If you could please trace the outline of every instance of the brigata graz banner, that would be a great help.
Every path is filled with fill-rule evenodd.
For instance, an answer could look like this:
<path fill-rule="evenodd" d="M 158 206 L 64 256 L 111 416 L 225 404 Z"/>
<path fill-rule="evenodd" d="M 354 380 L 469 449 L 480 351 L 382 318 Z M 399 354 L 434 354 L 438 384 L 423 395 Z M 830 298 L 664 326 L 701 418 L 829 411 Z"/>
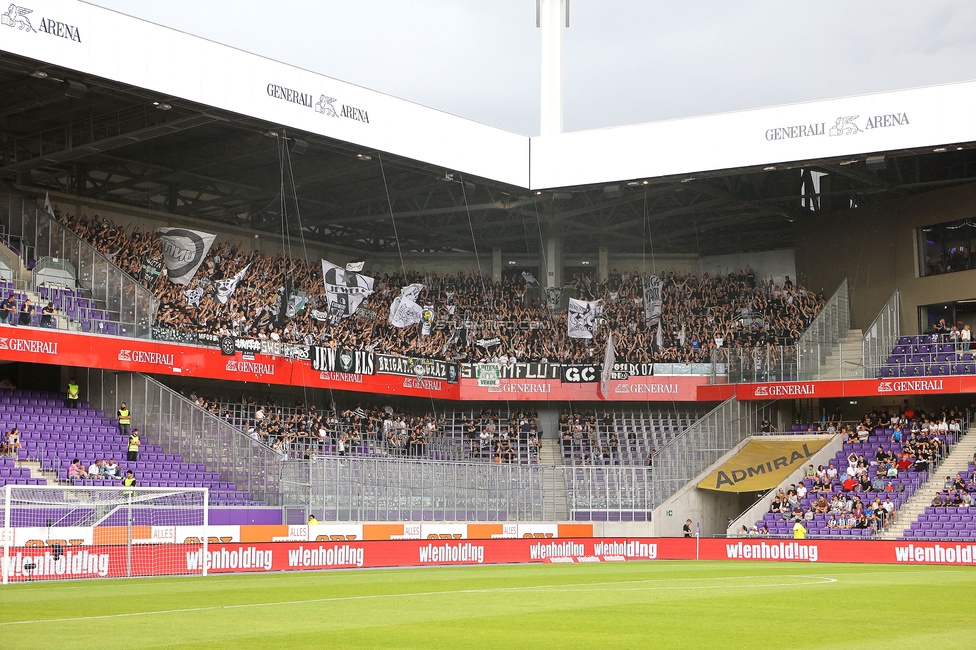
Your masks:
<path fill-rule="evenodd" d="M 451 384 L 457 384 L 459 377 L 459 368 L 457 363 L 419 357 L 407 357 L 381 354 L 376 354 L 376 373 L 406 377 L 414 377 L 445 381 Z"/>
<path fill-rule="evenodd" d="M 355 568 L 480 565 L 518 563 L 574 563 L 679 560 L 731 560 L 817 563 L 832 562 L 878 564 L 925 564 L 949 566 L 976 566 L 976 544 L 965 542 L 932 542 L 776 539 L 772 538 L 724 539 L 641 538 L 615 537 L 605 538 L 434 539 L 381 541 L 326 540 L 305 542 L 239 543 L 210 543 L 205 553 L 201 544 L 138 544 L 131 547 L 131 563 L 126 545 L 77 547 L 56 552 L 51 546 L 11 547 L 7 572 L 10 581 L 80 578 L 201 574 L 205 564 L 209 573 L 244 573 Z"/>

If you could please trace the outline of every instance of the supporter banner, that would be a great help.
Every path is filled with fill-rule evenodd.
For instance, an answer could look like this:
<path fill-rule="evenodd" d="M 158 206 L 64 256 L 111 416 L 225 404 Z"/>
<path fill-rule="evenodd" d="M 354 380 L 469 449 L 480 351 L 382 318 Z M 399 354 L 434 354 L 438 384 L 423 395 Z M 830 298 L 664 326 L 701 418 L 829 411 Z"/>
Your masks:
<path fill-rule="evenodd" d="M 752 439 L 740 451 L 701 481 L 697 486 L 704 489 L 727 492 L 760 492 L 776 487 L 830 441 L 826 439 L 804 440 L 762 440 Z"/>
<path fill-rule="evenodd" d="M 235 291 L 237 286 L 244 277 L 249 269 L 250 263 L 230 278 L 215 281 L 215 294 L 218 301 L 222 304 L 226 304 Z"/>
<path fill-rule="evenodd" d="M 610 380 L 609 391 L 603 395 L 599 390 L 597 380 L 582 383 L 564 382 L 560 379 L 522 379 L 500 378 L 498 386 L 480 387 L 476 378 L 466 378 L 461 381 L 460 398 L 464 400 L 508 400 L 512 399 L 539 400 L 676 401 L 696 401 L 698 388 L 708 381 L 707 376 L 633 377 L 624 381 Z"/>
<path fill-rule="evenodd" d="M 498 364 L 499 379 L 560 379 L 562 375 L 560 364 L 523 363 Z M 477 370 L 479 366 L 485 364 L 463 364 L 461 371 L 461 378 L 473 378 L 477 376 Z"/>
<path fill-rule="evenodd" d="M 325 289 L 325 293 L 330 309 L 334 309 L 340 319 L 352 316 L 366 297 L 373 292 L 374 278 L 363 275 L 340 267 L 323 259 L 321 260 Z"/>
<path fill-rule="evenodd" d="M 202 264 L 215 238 L 213 234 L 179 228 L 159 228 L 155 231 L 160 237 L 160 243 L 169 280 L 175 284 L 188 285 Z"/>
<path fill-rule="evenodd" d="M 606 344 L 604 361 L 601 370 L 601 391 L 604 395 L 608 392 L 609 384 L 616 359 L 612 331 L 608 336 Z"/>
<path fill-rule="evenodd" d="M 561 380 L 565 383 L 590 383 L 599 381 L 600 377 L 600 370 L 598 366 L 592 365 L 561 365 Z"/>
<path fill-rule="evenodd" d="M 434 539 L 404 539 L 391 541 L 345 540 L 209 543 L 205 554 L 201 544 L 139 544 L 130 549 L 123 545 L 106 545 L 71 548 L 59 552 L 50 547 L 11 547 L 7 573 L 11 581 L 79 578 L 200 574 L 205 565 L 212 574 L 359 568 L 478 565 L 520 563 L 685 560 L 779 561 L 812 563 L 923 564 L 950 566 L 976 566 L 976 543 L 826 540 L 636 538 L 628 537 L 594 538 L 526 538 L 470 540 L 447 537 Z"/>
<path fill-rule="evenodd" d="M 655 364 L 647 363 L 631 363 L 618 361 L 613 364 L 611 379 L 621 380 L 625 380 L 632 376 L 654 376 Z"/>
<path fill-rule="evenodd" d="M 396 297 L 391 304 L 389 321 L 394 327 L 403 328 L 421 322 L 423 308 L 416 301 L 420 293 L 426 286 L 422 284 L 411 284 L 401 289 L 401 295 Z"/>
<path fill-rule="evenodd" d="M 405 357 L 380 354 L 376 354 L 376 373 L 410 377 L 418 377 L 443 380 L 453 384 L 458 384 L 458 364 L 440 360 L 415 357 Z"/>
<path fill-rule="evenodd" d="M 642 277 L 642 282 L 644 294 L 645 318 L 645 323 L 647 327 L 651 327 L 659 323 L 662 313 L 663 298 L 662 293 L 663 280 L 657 275 L 646 275 Z"/>
<path fill-rule="evenodd" d="M 478 387 L 496 387 L 500 385 L 500 364 L 479 364 L 476 366 Z"/>
<path fill-rule="evenodd" d="M 299 352 L 305 347 L 281 345 L 282 356 L 267 356 L 260 352 L 247 351 L 248 358 L 225 356 L 219 347 L 197 347 L 159 341 L 102 336 L 37 328 L 28 328 L 0 325 L 0 361 L 14 361 L 159 374 L 174 374 L 212 379 L 239 381 L 258 381 L 268 384 L 302 386 L 372 393 L 458 399 L 457 366 L 446 362 L 431 363 L 446 379 L 431 379 L 425 376 L 375 376 L 313 370 L 310 361 L 284 356 L 285 352 Z M 451 369 L 442 369 L 440 365 L 454 367 L 452 383 Z"/>
<path fill-rule="evenodd" d="M 375 355 L 371 352 L 329 348 L 315 347 L 312 362 L 313 369 L 322 371 L 337 372 L 365 375 L 372 375 L 375 371 Z"/>
<path fill-rule="evenodd" d="M 597 328 L 596 318 L 600 309 L 599 300 L 590 302 L 570 298 L 568 308 L 567 333 L 570 338 L 584 338 L 591 339 Z"/>
<path fill-rule="evenodd" d="M 751 384 L 732 384 L 704 386 L 699 390 L 702 401 L 723 400 L 733 396 L 740 400 L 757 400 L 801 398 L 805 399 L 889 395 L 938 394 L 950 394 L 976 392 L 976 375 L 958 375 L 956 376 L 891 379 L 873 379 L 799 382 L 774 382 Z"/>

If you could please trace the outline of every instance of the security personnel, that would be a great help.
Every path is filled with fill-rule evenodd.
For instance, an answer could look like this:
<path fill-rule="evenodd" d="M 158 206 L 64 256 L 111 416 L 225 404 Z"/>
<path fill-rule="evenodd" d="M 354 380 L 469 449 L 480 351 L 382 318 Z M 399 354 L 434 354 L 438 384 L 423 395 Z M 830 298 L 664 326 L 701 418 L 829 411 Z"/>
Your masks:
<path fill-rule="evenodd" d="M 118 420 L 120 432 L 122 436 L 128 436 L 131 422 L 131 415 L 126 403 L 122 402 L 118 411 Z"/>
<path fill-rule="evenodd" d="M 128 441 L 128 447 L 127 460 L 130 462 L 137 462 L 138 458 L 138 454 L 141 442 L 138 432 L 138 428 L 133 428 Z"/>
<path fill-rule="evenodd" d="M 308 520 L 308 526 L 311 526 L 318 525 L 319 522 L 317 520 L 314 516 L 314 515 L 310 514 Z"/>
<path fill-rule="evenodd" d="M 136 487 L 137 483 L 132 470 L 128 470 L 125 476 L 122 481 L 122 485 L 125 487 Z M 122 493 L 126 496 L 132 496 L 133 492 L 131 491 L 126 491 Z"/>
<path fill-rule="evenodd" d="M 68 383 L 68 389 L 66 403 L 66 407 L 71 408 L 78 408 L 80 395 L 80 388 L 75 378 L 72 377 Z"/>

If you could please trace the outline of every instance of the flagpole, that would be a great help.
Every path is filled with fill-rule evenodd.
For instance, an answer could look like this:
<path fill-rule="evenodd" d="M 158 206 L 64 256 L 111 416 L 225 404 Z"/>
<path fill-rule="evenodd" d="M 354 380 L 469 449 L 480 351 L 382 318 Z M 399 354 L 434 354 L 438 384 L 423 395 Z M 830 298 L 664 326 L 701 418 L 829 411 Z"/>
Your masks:
<path fill-rule="evenodd" d="M 696 542 L 696 560 L 700 559 L 700 522 L 696 524 L 696 530 L 695 534 Z"/>

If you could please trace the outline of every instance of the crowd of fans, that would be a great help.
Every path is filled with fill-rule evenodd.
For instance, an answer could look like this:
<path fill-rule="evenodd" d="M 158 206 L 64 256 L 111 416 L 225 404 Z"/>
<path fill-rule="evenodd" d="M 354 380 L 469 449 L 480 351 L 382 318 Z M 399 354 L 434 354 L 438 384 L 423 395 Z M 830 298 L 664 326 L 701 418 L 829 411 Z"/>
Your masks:
<path fill-rule="evenodd" d="M 238 403 L 230 403 L 219 398 L 205 398 L 192 390 L 186 397 L 201 408 L 220 418 L 240 426 L 253 438 L 283 452 L 305 457 L 325 452 L 346 455 L 365 444 L 364 453 L 383 453 L 394 456 L 425 456 L 430 444 L 452 436 L 456 429 L 453 414 L 449 423 L 446 413 L 410 413 L 390 405 L 357 403 L 353 408 L 329 408 L 321 411 L 313 404 L 307 405 L 300 398 L 291 406 L 278 405 L 272 396 L 259 401 L 252 396 L 242 396 Z M 487 408 L 479 414 L 464 418 L 458 438 L 460 452 L 472 458 L 491 460 L 498 463 L 534 460 L 538 458 L 541 434 L 537 411 L 515 410 L 504 416 Z"/>
<path fill-rule="evenodd" d="M 844 422 L 839 405 L 831 413 L 824 407 L 818 424 L 810 426 L 810 431 L 842 434 L 846 444 L 865 443 L 872 434 L 891 430 L 891 445 L 879 445 L 873 457 L 851 452 L 846 459 L 846 466 L 841 472 L 833 463 L 817 466 L 809 465 L 803 480 L 787 489 L 780 489 L 770 505 L 769 512 L 778 514 L 788 521 L 801 522 L 812 521 L 817 514 L 828 515 L 827 528 L 880 530 L 896 519 L 896 508 L 889 494 L 904 491 L 904 485 L 896 479 L 907 471 L 929 471 L 948 451 L 947 434 L 961 432 L 970 415 L 959 407 L 943 407 L 931 412 L 907 406 L 902 410 L 872 409 L 855 422 Z M 956 505 L 967 504 L 968 491 L 976 491 L 976 482 L 967 482 L 960 474 L 954 479 L 946 477 L 946 493 L 938 496 L 934 505 L 945 505 L 946 496 Z M 769 534 L 754 526 L 739 533 L 750 535 Z M 816 495 L 805 502 L 808 494 Z"/>
<path fill-rule="evenodd" d="M 329 345 L 387 353 L 471 361 L 600 362 L 605 338 L 613 330 L 617 359 L 632 362 L 709 362 L 720 347 L 770 348 L 795 342 L 825 304 L 824 297 L 794 284 L 788 276 L 781 285 L 759 279 L 748 269 L 726 275 L 663 273 L 660 346 L 657 341 L 657 326 L 646 326 L 641 275 L 612 272 L 604 283 L 582 276 L 573 277 L 565 290 L 583 300 L 601 300 L 603 315 L 595 339 L 568 338 L 566 313 L 552 311 L 541 291 L 528 285 L 520 273 L 507 270 L 499 283 L 483 275 L 415 272 L 384 274 L 375 278 L 374 293 L 367 297 L 356 314 L 335 325 L 312 317 L 329 311 L 322 298 L 325 290 L 319 260 L 298 260 L 246 250 L 238 243 L 215 243 L 188 287 L 168 282 L 158 235 L 105 220 L 55 212 L 58 220 L 115 262 L 124 271 L 153 290 L 160 302 L 156 326 L 179 331 L 269 339 L 308 345 Z M 397 328 L 389 324 L 389 308 L 403 286 L 413 283 L 426 285 L 417 303 L 434 308 L 435 325 L 428 336 L 420 336 L 419 327 Z M 276 316 L 286 277 L 294 290 L 307 292 L 307 307 L 281 326 Z M 251 265 L 226 304 L 221 304 L 214 295 L 215 282 L 232 276 Z M 198 305 L 187 300 L 186 290 L 203 290 Z M 478 340 L 493 342 L 479 347 Z"/>

